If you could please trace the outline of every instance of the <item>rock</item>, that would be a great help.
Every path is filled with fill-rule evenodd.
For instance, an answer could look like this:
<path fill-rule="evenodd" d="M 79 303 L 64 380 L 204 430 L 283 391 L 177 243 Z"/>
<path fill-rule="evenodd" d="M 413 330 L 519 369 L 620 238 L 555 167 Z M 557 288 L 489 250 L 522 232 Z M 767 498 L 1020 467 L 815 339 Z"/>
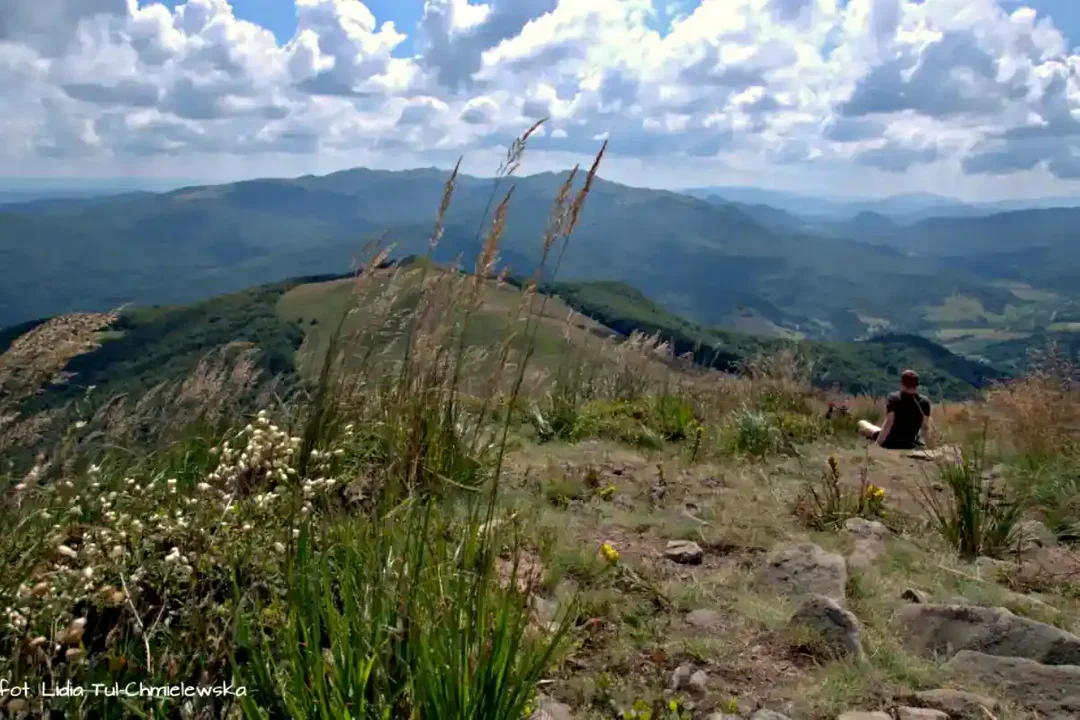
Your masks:
<path fill-rule="evenodd" d="M 891 716 L 887 713 L 878 711 L 873 712 L 855 711 L 849 711 L 840 715 L 836 720 L 892 720 Z"/>
<path fill-rule="evenodd" d="M 691 693 L 699 697 L 706 695 L 708 691 L 709 679 L 707 673 L 702 670 L 698 670 L 691 675 L 688 682 L 687 687 Z"/>
<path fill-rule="evenodd" d="M 857 618 L 850 612 L 843 609 L 834 599 L 821 595 L 812 595 L 805 599 L 790 620 L 788 627 L 809 629 L 815 636 L 816 643 L 811 648 L 820 651 L 828 659 L 855 657 L 859 661 L 863 658 L 861 643 L 861 627 Z"/>
<path fill-rule="evenodd" d="M 673 671 L 670 682 L 671 689 L 676 690 L 680 690 L 687 686 L 693 671 L 692 667 L 688 665 L 680 665 Z"/>
<path fill-rule="evenodd" d="M 993 655 L 1026 658 L 1051 665 L 1080 665 L 1080 638 L 1050 625 L 1015 615 L 1004 608 L 988 608 L 966 605 L 911 604 L 904 606 L 897 611 L 894 622 L 902 628 L 911 647 L 925 656 L 949 655 L 962 650 L 970 650 Z"/>
<path fill-rule="evenodd" d="M 874 562 L 886 551 L 884 540 L 889 535 L 889 531 L 880 521 L 872 521 L 856 516 L 845 521 L 845 529 L 855 537 L 855 546 L 851 554 L 847 557 L 846 564 L 849 572 L 863 571 L 873 566 Z"/>
<path fill-rule="evenodd" d="M 1019 657 L 1003 657 L 965 650 L 960 652 L 945 665 L 946 670 L 955 675 L 984 686 L 998 688 L 1004 697 L 1023 706 L 1051 717 L 1080 717 L 1080 665 L 1047 665 Z"/>
<path fill-rule="evenodd" d="M 724 619 L 722 614 L 714 610 L 701 608 L 691 611 L 685 616 L 686 622 L 693 627 L 702 630 L 715 630 L 724 626 Z"/>
<path fill-rule="evenodd" d="M 786 715 L 770 710 L 764 709 L 760 709 L 751 716 L 750 720 L 791 720 Z"/>
<path fill-rule="evenodd" d="M 913 604 L 924 604 L 930 601 L 930 595 L 924 591 L 913 588 L 908 588 L 901 594 L 900 599 Z"/>
<path fill-rule="evenodd" d="M 901 707 L 897 709 L 897 720 L 950 720 L 950 716 L 946 713 L 938 710 L 925 708 Z"/>
<path fill-rule="evenodd" d="M 689 541 L 676 540 L 668 542 L 664 557 L 677 563 L 695 565 L 702 563 L 704 555 L 702 548 L 695 542 Z"/>
<path fill-rule="evenodd" d="M 564 704 L 543 696 L 539 696 L 537 700 L 537 708 L 530 716 L 529 720 L 573 720 L 573 716 L 569 707 Z"/>
<path fill-rule="evenodd" d="M 703 670 L 694 671 L 690 665 L 680 665 L 672 674 L 670 685 L 671 689 L 676 690 L 688 690 L 690 693 L 700 697 L 707 694 L 709 681 L 708 676 Z"/>
<path fill-rule="evenodd" d="M 879 521 L 873 521 L 858 517 L 853 517 L 845 521 L 844 526 L 847 531 L 859 539 L 882 541 L 890 535 L 890 532 L 886 526 Z"/>
<path fill-rule="evenodd" d="M 759 581 L 780 594 L 794 596 L 820 595 L 844 602 L 847 579 L 846 565 L 843 557 L 825 551 L 815 544 L 804 543 L 778 546 L 766 556 L 764 566 L 759 574 Z"/>
<path fill-rule="evenodd" d="M 741 720 L 740 716 L 719 712 L 708 715 L 708 720 Z"/>
<path fill-rule="evenodd" d="M 899 699 L 902 702 L 914 704 L 922 707 L 942 711 L 955 720 L 987 720 L 985 710 L 993 713 L 997 712 L 998 703 L 995 699 L 963 691 L 951 689 L 936 689 L 917 692 Z"/>
<path fill-rule="evenodd" d="M 1057 545 L 1057 536 L 1046 525 L 1039 521 L 1035 520 L 1029 520 L 1020 523 L 1018 526 L 1018 531 L 1024 545 L 1028 547 L 1053 547 Z"/>

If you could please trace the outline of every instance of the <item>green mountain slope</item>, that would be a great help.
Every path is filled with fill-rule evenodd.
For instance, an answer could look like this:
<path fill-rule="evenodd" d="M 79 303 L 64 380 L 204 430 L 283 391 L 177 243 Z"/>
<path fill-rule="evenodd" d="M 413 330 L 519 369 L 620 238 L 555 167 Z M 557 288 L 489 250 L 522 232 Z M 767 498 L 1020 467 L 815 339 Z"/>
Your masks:
<path fill-rule="evenodd" d="M 49 200 L 0 210 L 0 267 L 20 269 L 0 284 L 0 324 L 10 324 L 78 309 L 104 310 L 126 303 L 186 303 L 301 274 L 333 273 L 348 265 L 367 237 L 386 231 L 398 255 L 424 251 L 447 174 L 436 169 L 390 172 L 357 169 L 328 175 L 188 188 L 162 194 L 142 193 L 84 200 Z M 598 181 L 558 276 L 569 281 L 617 280 L 637 287 L 671 311 L 703 323 L 815 338 L 851 339 L 865 334 L 870 326 L 864 317 L 885 318 L 894 330 L 917 331 L 924 325 L 918 307 L 940 304 L 956 292 L 999 305 L 1006 291 L 989 285 L 967 268 L 953 268 L 935 258 L 908 257 L 896 249 L 764 225 L 762 215 L 673 193 Z M 526 274 L 535 264 L 549 209 L 564 175 L 549 173 L 517 179 L 509 226 L 501 250 L 502 263 Z M 461 177 L 435 259 L 443 262 L 476 254 L 481 219 L 491 197 L 492 180 Z"/>
<path fill-rule="evenodd" d="M 621 283 L 558 284 L 553 287 L 568 303 L 584 314 L 622 333 L 637 331 L 660 335 L 673 344 L 678 354 L 691 352 L 699 362 L 725 370 L 734 370 L 756 355 L 774 353 L 783 348 L 795 348 L 813 363 L 813 382 L 820 387 L 836 387 L 850 393 L 880 395 L 893 390 L 900 372 L 906 368 L 917 369 L 930 392 L 940 397 L 962 398 L 972 396 L 977 390 L 1006 374 L 988 365 L 955 355 L 944 347 L 918 336 L 897 334 L 879 336 L 863 342 L 793 341 L 758 337 L 699 325 L 670 313 L 633 288 Z"/>
<path fill-rule="evenodd" d="M 22 404 L 23 414 L 77 407 L 81 418 L 119 394 L 135 400 L 162 383 L 176 383 L 190 376 L 207 354 L 224 347 L 253 352 L 254 367 L 264 382 L 277 377 L 284 392 L 297 381 L 316 377 L 331 329 L 346 316 L 345 337 L 349 334 L 347 310 L 355 303 L 350 290 L 351 280 L 337 276 L 319 276 L 266 285 L 185 306 L 133 308 L 121 314 L 115 324 L 103 334 L 100 347 L 72 359 L 65 369 L 68 381 L 48 387 Z M 539 367 L 553 371 L 565 355 L 568 343 L 579 343 L 592 336 L 639 332 L 658 333 L 673 344 L 678 353 L 693 352 L 698 362 L 734 372 L 757 355 L 794 347 L 814 364 L 813 382 L 820 387 L 879 395 L 891 390 L 901 369 L 912 366 L 922 373 L 927 387 L 936 397 L 965 398 L 1001 374 L 986 365 L 966 360 L 923 338 L 893 335 L 866 342 L 831 342 L 774 340 L 698 325 L 667 311 L 630 286 L 614 282 L 557 284 L 544 289 L 558 295 L 549 302 L 539 333 L 535 359 Z M 518 290 L 486 284 L 481 308 L 470 325 L 469 344 L 484 348 L 506 337 Z M 34 327 L 30 323 L 0 331 L 6 343 Z M 589 318 L 567 329 L 566 316 L 572 307 Z"/>

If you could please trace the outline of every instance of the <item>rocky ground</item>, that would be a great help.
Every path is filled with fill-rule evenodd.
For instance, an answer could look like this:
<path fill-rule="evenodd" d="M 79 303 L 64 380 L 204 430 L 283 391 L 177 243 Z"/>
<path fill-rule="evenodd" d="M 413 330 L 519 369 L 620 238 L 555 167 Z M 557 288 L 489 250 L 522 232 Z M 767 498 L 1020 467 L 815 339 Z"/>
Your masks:
<path fill-rule="evenodd" d="M 575 598 L 589 630 L 546 682 L 534 718 L 644 718 L 905 720 L 1080 717 L 1080 556 L 1029 523 L 1023 547 L 1007 559 L 963 561 L 926 526 L 917 501 L 919 485 L 932 487 L 933 464 L 875 448 L 810 446 L 795 455 L 752 463 L 742 459 L 695 465 L 669 453 L 647 454 L 602 441 L 570 446 L 524 447 L 513 458 L 514 489 L 507 500 L 536 536 L 535 572 L 545 591 L 536 606 L 537 624 L 548 623 Z M 798 506 L 807 479 L 818 476 L 832 454 L 845 483 L 858 487 L 863 474 L 885 491 L 883 515 L 878 519 L 850 518 L 835 530 L 813 531 L 800 518 Z M 613 563 L 597 550 L 606 544 L 619 555 Z"/>

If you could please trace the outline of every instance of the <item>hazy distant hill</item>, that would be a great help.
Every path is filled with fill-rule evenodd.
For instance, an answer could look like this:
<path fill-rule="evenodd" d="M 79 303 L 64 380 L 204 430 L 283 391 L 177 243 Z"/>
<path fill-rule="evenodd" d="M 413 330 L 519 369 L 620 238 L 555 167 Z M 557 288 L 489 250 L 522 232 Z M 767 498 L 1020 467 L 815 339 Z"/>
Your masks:
<path fill-rule="evenodd" d="M 711 202 L 672 192 L 635 188 L 600 180 L 595 186 L 558 273 L 563 281 L 626 281 L 667 309 L 697 322 L 781 337 L 853 339 L 878 331 L 925 332 L 940 328 L 931 311 L 959 295 L 998 314 L 1020 300 L 1001 280 L 1049 284 L 1063 292 L 1080 269 L 1070 258 L 1077 248 L 1060 213 L 1077 211 L 1033 211 L 1022 218 L 924 221 L 913 234 L 883 216 L 865 213 L 828 231 L 770 206 Z M 190 187 L 160 194 L 132 193 L 111 197 L 68 200 L 49 199 L 0 208 L 0 267 L 10 268 L 0 289 L 0 324 L 6 325 L 76 309 L 103 310 L 125 304 L 181 304 L 295 276 L 343 272 L 354 262 L 367 239 L 384 233 L 398 256 L 425 251 L 447 173 L 433 168 L 396 172 L 355 169 L 325 176 Z M 500 251 L 502 263 L 518 273 L 530 273 L 536 263 L 551 204 L 566 174 L 547 173 L 516 179 L 509 224 Z M 481 245 L 481 219 L 492 198 L 492 180 L 461 176 L 435 259 L 444 263 L 460 256 L 468 269 Z M 964 255 L 961 259 L 940 251 L 952 242 Z M 1042 239 L 1031 242 L 1033 228 Z"/>

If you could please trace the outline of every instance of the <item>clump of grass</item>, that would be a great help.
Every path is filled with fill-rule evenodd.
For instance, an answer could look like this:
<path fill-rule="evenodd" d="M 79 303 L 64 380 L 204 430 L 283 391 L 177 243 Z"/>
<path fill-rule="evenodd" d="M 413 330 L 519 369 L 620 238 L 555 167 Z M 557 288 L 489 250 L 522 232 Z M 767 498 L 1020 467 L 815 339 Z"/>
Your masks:
<path fill-rule="evenodd" d="M 817 480 L 807 480 L 796 506 L 796 512 L 810 528 L 821 530 L 834 530 L 841 527 L 846 520 L 855 517 L 875 518 L 884 516 L 884 490 L 868 482 L 868 466 L 865 462 L 860 471 L 860 483 L 856 489 L 843 483 L 839 463 L 835 456 L 830 455 L 825 469 Z"/>
<path fill-rule="evenodd" d="M 723 430 L 721 438 L 722 445 L 731 452 L 761 459 L 780 450 L 783 443 L 783 437 L 779 430 L 771 423 L 769 413 L 744 407 L 733 416 Z"/>
<path fill-rule="evenodd" d="M 982 555 L 997 557 L 1015 545 L 1020 521 L 1026 508 L 1026 503 L 1020 498 L 1003 497 L 986 470 L 983 446 L 973 450 L 963 448 L 953 457 L 947 457 L 936 464 L 937 484 L 924 477 L 918 488 L 918 499 L 934 527 L 944 540 L 966 559 L 973 559 Z"/>
<path fill-rule="evenodd" d="M 291 560 L 287 617 L 283 627 L 268 632 L 249 620 L 261 614 L 258 607 L 243 616 L 248 619 L 240 628 L 240 647 L 249 657 L 235 671 L 249 692 L 242 705 L 247 717 L 477 717 L 519 720 L 532 699 L 536 683 L 564 645 L 570 626 L 567 612 L 552 631 L 530 632 L 530 586 L 520 589 L 521 570 L 514 561 L 507 578 L 497 577 L 496 560 L 501 541 L 483 530 L 486 511 L 474 502 L 461 522 L 448 521 L 433 505 L 410 502 L 371 524 L 339 523 L 328 529 L 325 540 L 318 543 L 304 533 Z"/>
<path fill-rule="evenodd" d="M 1049 462 L 1013 468 L 1013 482 L 1021 492 L 1028 493 L 1047 526 L 1061 542 L 1080 542 L 1080 462 L 1066 457 L 1062 457 L 1053 462 Z"/>

